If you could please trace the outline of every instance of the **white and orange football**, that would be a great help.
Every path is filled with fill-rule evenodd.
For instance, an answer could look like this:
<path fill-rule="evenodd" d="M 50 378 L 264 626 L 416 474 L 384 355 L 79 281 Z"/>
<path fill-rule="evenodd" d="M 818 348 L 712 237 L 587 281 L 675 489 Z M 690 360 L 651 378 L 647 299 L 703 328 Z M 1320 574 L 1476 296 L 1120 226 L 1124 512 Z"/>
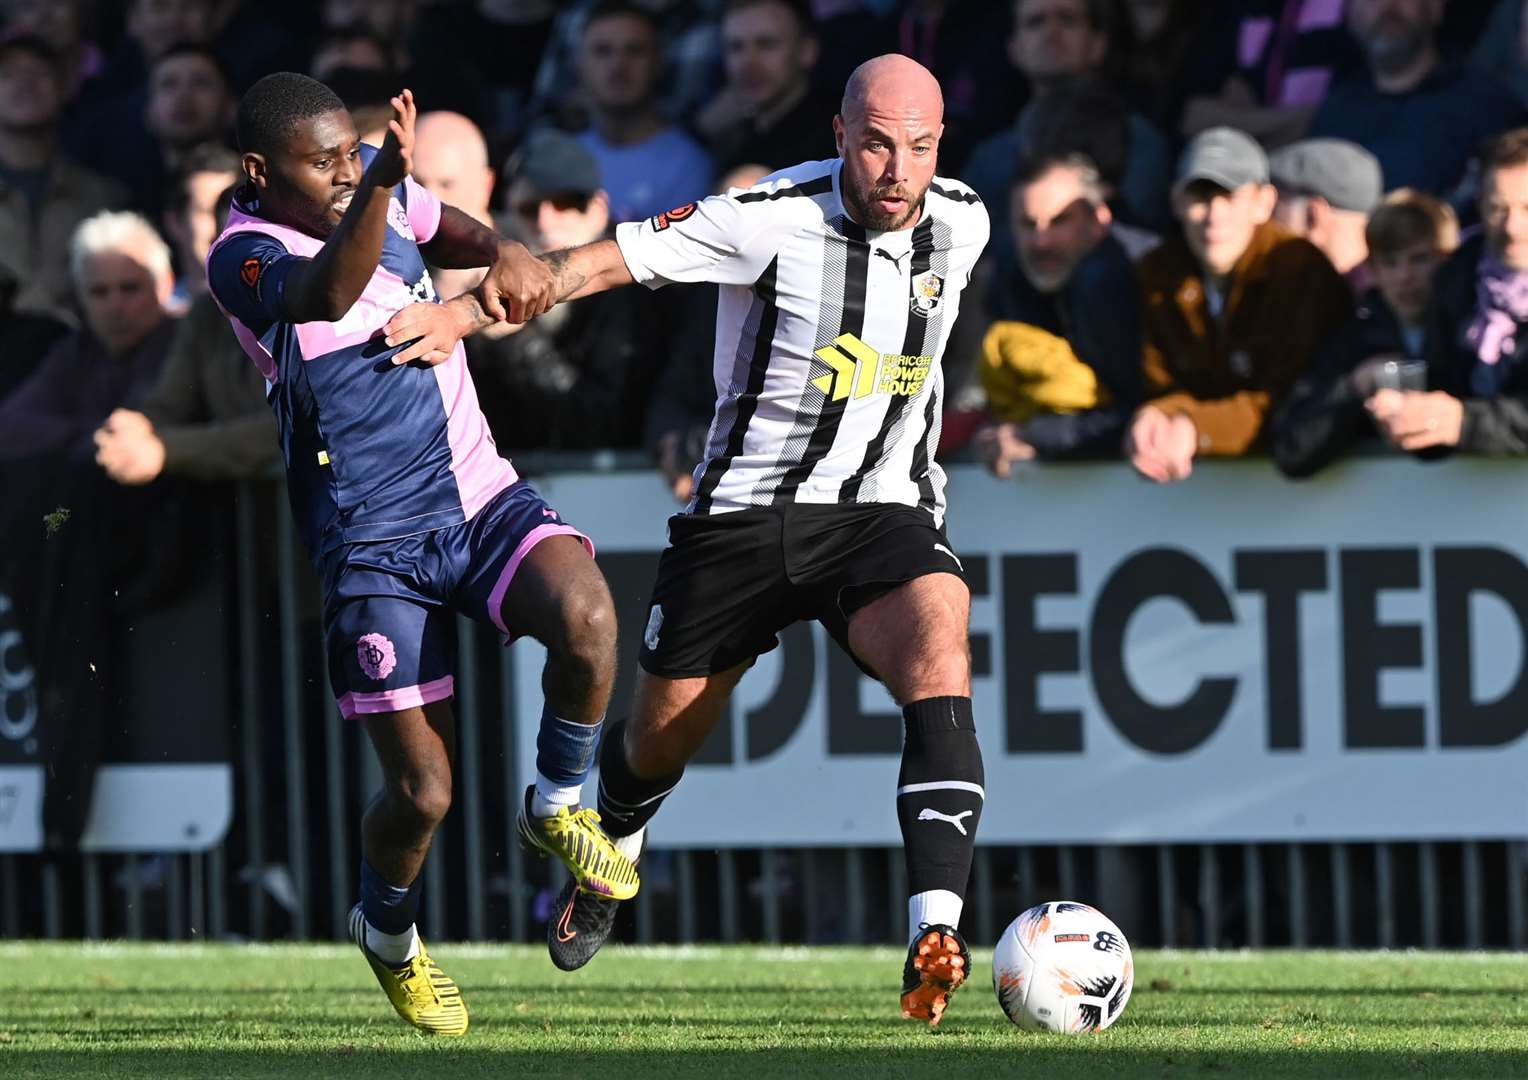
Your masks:
<path fill-rule="evenodd" d="M 1121 1014 L 1130 996 L 1134 972 L 1130 946 L 1119 928 L 1098 910 L 1078 902 L 1056 901 L 1034 906 L 1015 919 L 1000 937 L 993 958 L 993 982 L 999 1003 L 1010 1019 L 1024 1029 L 1070 1033 L 1101 1031 L 1111 1025 Z"/>

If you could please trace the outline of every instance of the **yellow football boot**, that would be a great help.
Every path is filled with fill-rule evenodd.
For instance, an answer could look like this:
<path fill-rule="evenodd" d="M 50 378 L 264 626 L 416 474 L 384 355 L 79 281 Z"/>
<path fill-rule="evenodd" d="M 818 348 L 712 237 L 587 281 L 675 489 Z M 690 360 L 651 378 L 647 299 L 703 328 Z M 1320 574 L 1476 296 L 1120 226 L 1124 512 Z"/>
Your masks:
<path fill-rule="evenodd" d="M 366 924 L 359 904 L 352 909 L 350 920 L 350 934 L 367 960 L 387 996 L 400 1017 L 425 1033 L 447 1036 L 462 1036 L 468 1031 L 469 1017 L 458 986 L 430 957 L 421 939 L 419 952 L 408 962 L 394 967 L 377 957 L 366 945 Z"/>

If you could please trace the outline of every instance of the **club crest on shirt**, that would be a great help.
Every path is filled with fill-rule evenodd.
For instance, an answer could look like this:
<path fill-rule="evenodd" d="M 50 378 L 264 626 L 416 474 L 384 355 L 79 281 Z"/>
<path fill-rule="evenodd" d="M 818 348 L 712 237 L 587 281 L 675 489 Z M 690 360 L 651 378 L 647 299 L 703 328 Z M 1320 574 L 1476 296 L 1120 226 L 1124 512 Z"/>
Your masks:
<path fill-rule="evenodd" d="M 659 214 L 653 220 L 653 226 L 656 231 L 661 231 L 668 228 L 671 224 L 681 222 L 693 215 L 696 209 L 696 203 L 691 202 Z"/>
<path fill-rule="evenodd" d="M 405 240 L 414 241 L 416 237 L 409 221 L 406 210 L 395 198 L 390 204 L 387 219 L 389 225 L 392 230 Z"/>
<path fill-rule="evenodd" d="M 941 304 L 944 290 L 944 279 L 930 270 L 913 278 L 911 285 L 912 294 L 910 303 L 913 314 L 927 319 L 938 310 Z"/>

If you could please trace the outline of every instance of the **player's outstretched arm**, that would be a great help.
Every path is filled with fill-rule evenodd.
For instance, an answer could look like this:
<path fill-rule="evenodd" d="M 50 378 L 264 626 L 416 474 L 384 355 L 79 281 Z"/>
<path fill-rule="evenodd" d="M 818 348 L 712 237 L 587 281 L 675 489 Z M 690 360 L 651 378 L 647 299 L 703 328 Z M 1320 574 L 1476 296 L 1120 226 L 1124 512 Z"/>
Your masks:
<path fill-rule="evenodd" d="M 436 234 L 420 248 L 431 263 L 444 269 L 489 267 L 484 286 L 478 293 L 487 313 L 495 318 L 521 323 L 545 312 L 556 302 L 551 273 L 522 244 L 507 239 L 463 212 L 447 205 L 442 207 L 442 215 Z"/>
<path fill-rule="evenodd" d="M 349 208 L 316 257 L 293 269 L 285 285 L 285 306 L 292 322 L 337 322 L 357 302 L 378 267 L 386 231 L 391 189 L 401 182 L 411 169 L 416 109 L 410 89 L 391 99 L 393 114 L 383 145 L 361 178 Z"/>
<path fill-rule="evenodd" d="M 615 240 L 605 239 L 579 247 L 550 252 L 541 258 L 552 274 L 557 302 L 570 300 L 634 283 L 634 278 Z"/>

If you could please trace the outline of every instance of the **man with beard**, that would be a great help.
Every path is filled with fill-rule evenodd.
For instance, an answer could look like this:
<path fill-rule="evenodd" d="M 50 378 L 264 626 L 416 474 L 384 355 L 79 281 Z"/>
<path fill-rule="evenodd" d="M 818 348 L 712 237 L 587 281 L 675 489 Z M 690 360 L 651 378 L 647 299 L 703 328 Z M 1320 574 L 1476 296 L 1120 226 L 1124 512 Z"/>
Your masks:
<path fill-rule="evenodd" d="M 1444 0 L 1348 0 L 1347 26 L 1366 56 L 1369 70 L 1333 88 L 1314 118 L 1309 134 L 1313 137 L 1336 137 L 1359 144 L 1378 158 L 1387 188 L 1411 187 L 1444 197 L 1452 196 L 1463 177 L 1466 164 L 1485 140 L 1523 122 L 1523 108 L 1508 90 L 1478 70 L 1444 61 L 1435 38 L 1444 13 Z"/>
<path fill-rule="evenodd" d="M 754 186 L 619 226 L 615 238 L 546 256 L 560 301 L 631 283 L 715 282 L 720 286 L 715 349 L 716 415 L 689 506 L 670 521 L 644 634 L 633 716 L 612 728 L 601 750 L 599 814 L 621 851 L 636 860 L 649 822 L 720 717 L 740 677 L 792 622 L 815 619 L 903 706 L 905 737 L 896 801 L 905 845 L 911 936 L 901 991 L 901 1014 L 936 1025 L 971 966 L 958 926 L 984 797 L 982 762 L 973 720 L 968 635 L 970 592 L 944 530 L 944 474 L 934 461 L 943 393 L 940 361 L 963 289 L 990 233 L 987 212 L 969 187 L 935 176 L 944 111 L 940 85 L 925 67 L 899 54 L 867 60 L 850 78 L 833 125 L 839 158 L 786 168 Z M 564 889 L 547 935 L 553 962 L 565 970 L 584 966 L 611 933 L 618 903 L 576 886 Z M 419 336 L 434 350 L 437 330 L 472 307 L 415 304 L 389 324 L 389 338 Z"/>
<path fill-rule="evenodd" d="M 457 986 L 428 956 L 416 930 L 421 866 L 451 802 L 456 738 L 451 702 L 457 613 L 491 624 L 508 638 L 532 636 L 548 648 L 535 783 L 526 790 L 516 826 L 523 844 L 560 859 L 585 889 L 625 899 L 637 892 L 637 872 L 600 829 L 594 811 L 578 809 L 615 676 L 615 616 L 607 585 L 592 559 L 593 547 L 496 453 L 458 342 L 432 358 L 430 343 L 380 336 L 382 322 L 413 299 L 438 308 L 425 260 L 443 268 L 488 266 L 487 278 L 463 303 L 522 321 L 554 303 L 552 275 L 524 249 L 435 197 L 410 177 L 416 113 L 409 90 L 391 99 L 392 118 L 380 150 L 361 145 L 350 115 L 332 90 L 306 76 L 280 72 L 258 81 L 240 102 L 237 125 L 245 179 L 208 261 L 208 285 L 265 380 L 280 433 L 293 512 L 323 585 L 327 660 L 340 711 L 363 725 L 378 755 L 385 784 L 363 818 L 360 902 L 351 912 L 350 931 L 398 1014 L 428 1034 L 463 1035 L 469 1018 Z"/>

